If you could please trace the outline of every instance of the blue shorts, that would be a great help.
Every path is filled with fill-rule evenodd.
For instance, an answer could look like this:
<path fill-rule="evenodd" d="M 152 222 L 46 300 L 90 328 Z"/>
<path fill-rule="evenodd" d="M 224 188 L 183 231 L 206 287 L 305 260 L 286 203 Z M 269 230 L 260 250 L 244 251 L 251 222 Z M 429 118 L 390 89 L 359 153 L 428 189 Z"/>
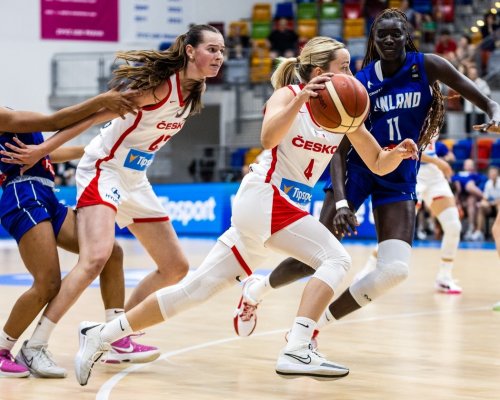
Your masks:
<path fill-rule="evenodd" d="M 3 192 L 0 201 L 0 216 L 1 224 L 18 243 L 26 232 L 38 224 L 43 221 L 50 220 L 53 227 L 56 238 L 66 217 L 68 208 L 59 202 L 54 193 L 52 188 L 44 185 L 40 182 L 29 180 L 10 184 L 3 188 Z"/>
<path fill-rule="evenodd" d="M 416 202 L 417 198 L 416 193 L 416 184 L 410 183 L 399 183 L 389 182 L 368 170 L 353 165 L 348 167 L 345 189 L 346 198 L 353 206 L 356 211 L 371 194 L 372 206 L 372 210 L 381 205 L 403 201 L 412 200 Z M 325 191 L 334 189 L 330 177 L 323 189 Z"/>

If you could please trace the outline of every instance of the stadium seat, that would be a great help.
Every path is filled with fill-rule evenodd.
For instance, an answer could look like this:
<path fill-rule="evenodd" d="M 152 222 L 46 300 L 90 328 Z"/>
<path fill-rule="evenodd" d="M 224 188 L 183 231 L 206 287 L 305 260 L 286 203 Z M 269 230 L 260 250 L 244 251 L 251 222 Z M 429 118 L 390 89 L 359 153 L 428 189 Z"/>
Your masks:
<path fill-rule="evenodd" d="M 491 164 L 495 166 L 500 167 L 500 139 L 497 139 L 493 144 L 491 150 L 490 156 Z"/>
<path fill-rule="evenodd" d="M 362 10 L 361 6 L 358 2 L 357 4 L 344 4 L 343 9 L 344 20 L 354 19 L 358 19 L 362 17 Z"/>
<path fill-rule="evenodd" d="M 251 34 L 252 39 L 266 39 L 269 35 L 271 32 L 271 23 L 269 22 L 253 22 L 252 25 L 252 36 Z"/>
<path fill-rule="evenodd" d="M 321 9 L 320 16 L 321 20 L 337 20 L 337 19 L 341 18 L 341 9 L 342 7 L 340 3 L 336 2 L 332 3 L 324 3 L 321 5 Z"/>
<path fill-rule="evenodd" d="M 272 4 L 266 3 L 257 3 L 253 5 L 252 16 L 252 22 L 260 21 L 261 22 L 265 22 L 270 21 L 272 20 L 271 5 Z"/>
<path fill-rule="evenodd" d="M 367 38 L 363 37 L 358 37 L 354 38 L 348 39 L 346 43 L 352 58 L 364 58 L 366 50 L 367 44 Z"/>
<path fill-rule="evenodd" d="M 433 8 L 432 0 L 414 0 L 413 3 L 413 9 L 418 12 L 424 14 L 432 14 Z"/>
<path fill-rule="evenodd" d="M 274 19 L 277 19 L 284 18 L 293 20 L 295 18 L 294 11 L 294 4 L 291 2 L 284 2 L 282 3 L 277 3 L 276 5 L 276 9 L 274 17 Z"/>
<path fill-rule="evenodd" d="M 365 18 L 358 18 L 356 19 L 348 19 L 344 20 L 344 39 L 347 40 L 353 38 L 360 38 L 365 36 Z"/>
<path fill-rule="evenodd" d="M 441 141 L 444 145 L 445 144 L 449 151 L 452 151 L 453 149 L 453 145 L 455 144 L 455 140 L 451 138 L 447 138 L 445 139 L 440 139 L 440 143 Z"/>
<path fill-rule="evenodd" d="M 454 170 L 458 170 L 462 169 L 463 165 L 465 159 L 471 158 L 472 143 L 472 139 L 461 139 L 456 142 L 453 146 L 453 152 L 455 156 L 456 160 L 453 164 Z"/>
<path fill-rule="evenodd" d="M 479 138 L 477 141 L 477 168 L 480 170 L 486 169 L 489 166 L 492 148 L 494 140 L 490 138 Z"/>
<path fill-rule="evenodd" d="M 316 36 L 317 36 L 318 30 L 318 25 L 317 20 L 313 19 L 311 20 L 298 20 L 297 23 L 297 33 L 300 39 L 310 39 Z"/>
<path fill-rule="evenodd" d="M 324 20 L 320 21 L 319 32 L 320 36 L 326 36 L 340 40 L 342 37 L 342 22 L 339 18 L 339 20 Z"/>
<path fill-rule="evenodd" d="M 299 21 L 302 20 L 315 20 L 317 17 L 317 7 L 316 3 L 299 3 L 297 9 L 297 18 Z"/>

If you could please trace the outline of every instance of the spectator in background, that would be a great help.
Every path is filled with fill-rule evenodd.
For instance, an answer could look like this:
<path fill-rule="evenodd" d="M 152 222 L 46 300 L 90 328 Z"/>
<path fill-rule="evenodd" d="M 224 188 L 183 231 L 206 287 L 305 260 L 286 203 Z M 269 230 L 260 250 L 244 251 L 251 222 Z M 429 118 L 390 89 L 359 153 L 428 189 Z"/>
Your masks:
<path fill-rule="evenodd" d="M 248 52 L 250 47 L 250 38 L 246 32 L 242 31 L 242 26 L 238 24 L 231 24 L 228 36 L 225 40 L 226 47 L 229 60 L 230 59 L 239 59 L 244 58 L 249 56 Z"/>
<path fill-rule="evenodd" d="M 284 57 L 286 58 L 295 57 L 298 51 L 298 40 L 299 38 L 296 32 L 292 29 L 290 29 L 289 20 L 285 18 L 281 18 L 277 20 L 275 27 L 267 38 L 270 46 L 270 56 L 273 60 L 278 57 Z"/>
<path fill-rule="evenodd" d="M 472 239 L 480 241 L 483 240 L 486 232 L 485 227 L 487 218 L 497 216 L 497 208 L 500 202 L 500 180 L 498 168 L 494 166 L 490 166 L 488 170 L 488 179 L 485 185 L 482 198 L 479 204 L 477 223 L 477 229 L 472 235 Z"/>
<path fill-rule="evenodd" d="M 455 188 L 455 194 L 457 205 L 460 209 L 465 210 L 465 214 L 467 218 L 467 230 L 464 236 L 464 240 L 473 240 L 472 237 L 474 231 L 476 230 L 477 206 L 478 201 L 483 198 L 483 194 L 481 187 L 484 182 L 484 179 L 482 175 L 476 172 L 474 160 L 470 159 L 466 159 L 463 166 L 463 170 L 459 172 L 452 177 L 452 182 Z"/>
<path fill-rule="evenodd" d="M 450 61 L 456 57 L 455 53 L 457 48 L 457 45 L 455 41 L 451 36 L 449 29 L 443 29 L 440 34 L 438 41 L 435 48 L 435 53 L 445 58 Z"/>
<path fill-rule="evenodd" d="M 435 47 L 436 33 L 436 22 L 431 14 L 423 14 L 422 17 L 421 27 L 422 37 L 421 46 L 420 50 L 424 52 L 430 52 L 434 51 Z"/>
<path fill-rule="evenodd" d="M 457 47 L 455 54 L 455 58 L 451 61 L 458 69 L 464 72 L 470 67 L 475 67 L 475 61 L 474 59 L 476 50 L 476 46 L 472 42 L 470 35 L 463 34 L 458 42 Z"/>
<path fill-rule="evenodd" d="M 487 69 L 488 63 L 491 53 L 495 50 L 495 46 L 496 32 L 500 26 L 497 21 L 496 14 L 488 13 L 484 16 L 485 25 L 481 27 L 482 40 L 480 44 L 481 54 L 481 59 L 482 75 L 487 74 Z"/>
<path fill-rule="evenodd" d="M 473 132 L 472 125 L 479 125 L 485 123 L 486 119 L 486 114 L 480 109 L 467 100 L 464 99 L 465 125 L 466 133 Z M 466 74 L 469 79 L 474 82 L 480 91 L 487 97 L 491 97 L 491 90 L 487 82 L 481 78 L 479 76 L 477 67 L 475 65 L 469 66 L 466 70 Z"/>
<path fill-rule="evenodd" d="M 406 15 L 408 21 L 414 30 L 420 28 L 421 23 L 422 19 L 422 15 L 412 8 L 410 6 L 410 2 L 407 0 L 401 0 L 400 5 L 398 8 Z"/>
<path fill-rule="evenodd" d="M 214 153 L 214 149 L 211 147 L 205 147 L 203 150 L 203 156 L 197 159 L 193 159 L 188 167 L 188 171 L 192 178 L 194 182 L 212 182 L 214 178 L 216 167 L 216 161 Z"/>

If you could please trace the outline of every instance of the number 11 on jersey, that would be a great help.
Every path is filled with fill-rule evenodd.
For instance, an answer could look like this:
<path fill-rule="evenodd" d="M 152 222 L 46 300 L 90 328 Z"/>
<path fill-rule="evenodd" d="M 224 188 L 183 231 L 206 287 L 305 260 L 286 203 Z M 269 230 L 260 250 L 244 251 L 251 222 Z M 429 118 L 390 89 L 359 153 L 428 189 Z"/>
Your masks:
<path fill-rule="evenodd" d="M 389 139 L 390 141 L 394 141 L 395 139 L 394 135 L 396 131 L 397 136 L 396 141 L 401 141 L 402 139 L 399 127 L 399 116 L 386 120 L 389 126 Z"/>

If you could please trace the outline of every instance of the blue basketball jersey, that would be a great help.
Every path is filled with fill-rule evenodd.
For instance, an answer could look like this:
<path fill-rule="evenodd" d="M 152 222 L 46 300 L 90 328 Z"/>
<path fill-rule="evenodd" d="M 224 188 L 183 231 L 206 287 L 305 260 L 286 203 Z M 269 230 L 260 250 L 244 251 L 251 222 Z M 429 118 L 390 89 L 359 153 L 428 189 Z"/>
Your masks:
<path fill-rule="evenodd" d="M 0 149 L 10 151 L 10 149 L 4 145 L 7 143 L 11 143 L 15 145 L 13 138 L 15 137 L 28 145 L 36 145 L 42 143 L 44 140 L 43 136 L 41 132 L 33 132 L 35 133 L 22 134 L 0 133 Z M 25 172 L 25 175 L 30 176 L 34 176 L 48 179 L 53 182 L 54 178 L 54 171 L 49 157 L 47 156 L 40 160 L 31 168 Z M 20 166 L 15 164 L 10 164 L 0 161 L 0 182 L 3 188 L 11 181 L 20 176 Z"/>
<path fill-rule="evenodd" d="M 370 112 L 365 124 L 382 148 L 392 148 L 407 138 L 412 138 L 417 144 L 421 129 L 430 107 L 432 100 L 432 91 L 425 70 L 423 53 L 407 52 L 405 63 L 394 76 L 383 78 L 380 61 L 373 62 L 357 73 L 356 77 L 367 89 L 370 99 Z M 404 192 L 414 192 L 419 164 L 419 160 L 403 160 L 396 170 L 384 176 L 376 178 L 378 184 L 387 188 Z M 348 171 L 351 164 L 355 170 L 359 168 L 368 169 L 356 152 L 351 149 L 347 159 Z"/>

